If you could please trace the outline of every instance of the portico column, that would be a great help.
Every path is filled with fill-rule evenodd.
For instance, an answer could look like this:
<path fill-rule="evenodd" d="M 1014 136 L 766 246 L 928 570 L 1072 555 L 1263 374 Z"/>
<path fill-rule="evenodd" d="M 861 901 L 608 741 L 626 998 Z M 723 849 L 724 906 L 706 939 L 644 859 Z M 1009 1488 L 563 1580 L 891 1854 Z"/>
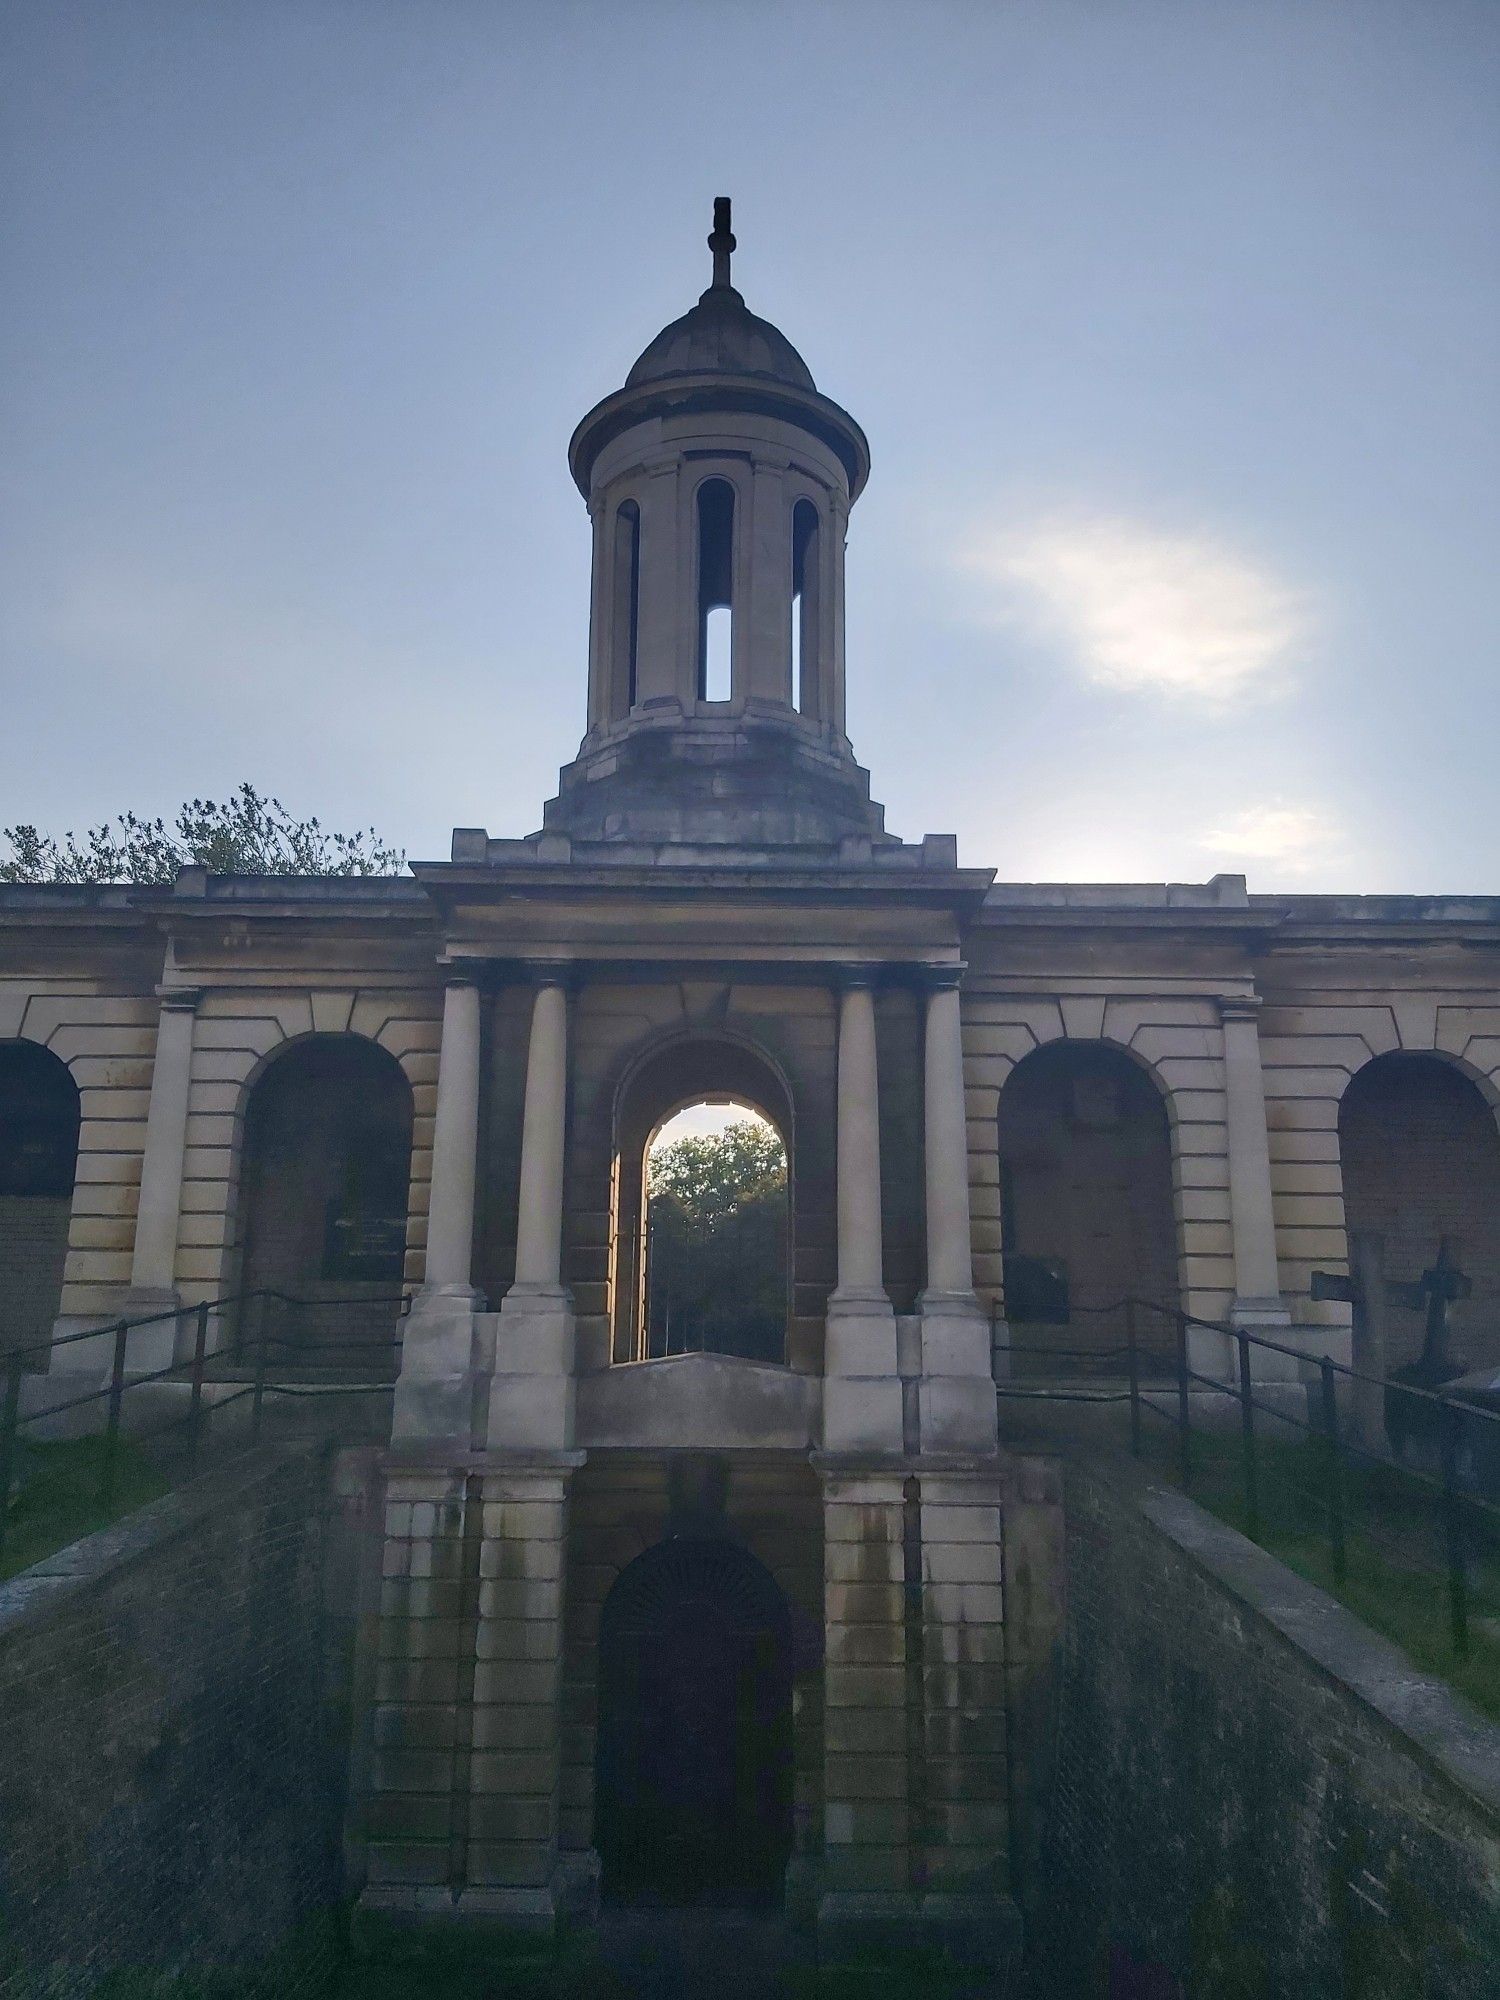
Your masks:
<path fill-rule="evenodd" d="M 395 1392 L 392 1438 L 396 1445 L 438 1441 L 469 1446 L 476 1421 L 476 1388 L 481 1371 L 475 1352 L 476 1310 L 483 1303 L 471 1283 L 475 1206 L 482 1041 L 481 993 L 473 975 L 452 974 L 445 989 L 433 1142 L 425 1277 L 404 1327 L 401 1369 Z"/>
<path fill-rule="evenodd" d="M 837 1283 L 829 1301 L 825 1335 L 824 1431 L 828 1450 L 900 1451 L 902 1442 L 901 1397 L 894 1313 L 883 1283 L 878 1069 L 872 977 L 865 970 L 851 969 L 841 973 L 837 1067 Z"/>
<path fill-rule="evenodd" d="M 1273 1337 L 1283 1337 L 1290 1319 L 1280 1294 L 1272 1197 L 1268 1138 L 1258 1025 L 1259 999 L 1250 994 L 1219 998 L 1224 1050 L 1229 1194 L 1235 1288 L 1232 1321 L 1248 1330 L 1263 1329 Z"/>
<path fill-rule="evenodd" d="M 175 1263 L 179 1230 L 194 1025 L 199 992 L 187 989 L 163 989 L 148 1108 L 127 1311 L 144 1311 L 176 1302 Z"/>
<path fill-rule="evenodd" d="M 445 991 L 432 1161 L 424 1289 L 453 1293 L 471 1293 L 481 1057 L 481 1005 L 478 985 L 472 977 L 460 975 L 451 978 Z"/>
<path fill-rule="evenodd" d="M 921 1296 L 922 1368 L 919 1398 L 919 1438 L 922 1451 L 992 1452 L 996 1449 L 997 1415 L 989 1323 L 973 1289 L 966 1110 L 961 1032 L 960 965 L 928 967 L 924 1046 L 924 1137 L 928 1280 Z"/>
<path fill-rule="evenodd" d="M 543 968 L 536 974 L 538 982 L 532 1009 L 523 1118 L 515 1275 L 515 1288 L 531 1291 L 560 1291 L 567 1077 L 567 994 L 562 969 Z"/>
<path fill-rule="evenodd" d="M 574 1437 L 575 1325 L 571 1295 L 563 1282 L 562 1257 L 568 1081 L 568 966 L 540 964 L 529 969 L 536 985 L 532 1008 L 522 1126 L 515 1279 L 502 1302 L 496 1334 L 486 1440 L 491 1449 L 568 1450 Z"/>

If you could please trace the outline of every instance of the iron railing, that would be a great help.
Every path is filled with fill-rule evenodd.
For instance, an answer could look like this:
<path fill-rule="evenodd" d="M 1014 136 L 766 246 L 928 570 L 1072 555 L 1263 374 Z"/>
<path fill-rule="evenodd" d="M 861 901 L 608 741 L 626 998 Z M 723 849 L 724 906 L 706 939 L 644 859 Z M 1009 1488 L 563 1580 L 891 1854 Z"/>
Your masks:
<path fill-rule="evenodd" d="M 1266 1432 L 1291 1430 L 1313 1444 L 1314 1484 L 1295 1489 L 1321 1523 L 1336 1588 L 1348 1581 L 1351 1531 L 1381 1550 L 1392 1567 L 1443 1578 L 1452 1651 L 1463 1658 L 1471 1645 L 1472 1581 L 1480 1563 L 1500 1555 L 1500 1411 L 1461 1397 L 1379 1377 L 1281 1340 L 1131 1296 L 1106 1306 L 1071 1308 L 1071 1317 L 1093 1312 L 1122 1318 L 1124 1337 L 1115 1347 L 1058 1347 L 1049 1342 L 1011 1343 L 998 1352 L 1055 1361 L 1082 1358 L 1123 1368 L 1123 1387 L 997 1382 L 1001 1399 L 1128 1404 L 1130 1448 L 1136 1459 L 1145 1455 L 1147 1419 L 1166 1424 L 1179 1485 L 1191 1495 L 1198 1485 L 1204 1439 L 1225 1427 L 1194 1423 L 1194 1390 L 1225 1398 L 1235 1404 L 1241 1506 L 1249 1538 L 1262 1538 Z M 1350 1429 L 1350 1407 L 1360 1397 L 1390 1420 L 1399 1411 L 1403 1435 L 1417 1438 L 1429 1463 L 1415 1462 Z M 1193 1332 L 1218 1335 L 1234 1362 L 1232 1374 L 1209 1374 L 1193 1364 Z M 1295 1389 L 1300 1382 L 1308 1391 L 1302 1411 L 1295 1397 L 1266 1395 L 1274 1387 Z M 1255 1370 L 1256 1353 L 1277 1356 L 1276 1374 Z M 1389 1532 L 1403 1520 L 1419 1529 L 1400 1541 Z M 1441 1549 L 1435 1562 L 1423 1550 L 1429 1534 Z M 1354 1489 L 1353 1473 L 1365 1474 L 1363 1494 Z"/>
<path fill-rule="evenodd" d="M 401 1323 L 410 1307 L 409 1295 L 302 1298 L 270 1288 L 259 1289 L 112 1322 L 10 1347 L 0 1358 L 5 1380 L 0 1406 L 0 1562 L 5 1556 L 20 1449 L 30 1439 L 87 1434 L 89 1420 L 72 1415 L 102 1406 L 102 1454 L 96 1498 L 101 1513 L 111 1514 L 116 1500 L 127 1400 L 142 1391 L 174 1384 L 185 1396 L 156 1398 L 166 1417 L 130 1424 L 131 1439 L 149 1441 L 182 1436 L 181 1470 L 187 1477 L 197 1470 L 213 1420 L 229 1408 L 249 1402 L 247 1444 L 255 1445 L 263 1434 L 266 1398 L 388 1392 L 400 1367 Z M 392 1312 L 391 1332 L 366 1338 L 341 1334 L 321 1340 L 287 1326 L 295 1315 L 319 1316 L 349 1308 Z M 173 1359 L 157 1367 L 131 1367 L 133 1338 L 168 1323 L 173 1326 Z M 53 1356 L 87 1341 L 107 1348 L 108 1362 L 100 1368 L 53 1369 Z M 21 1409 L 27 1377 L 39 1385 L 31 1410 Z M 210 1339 L 216 1318 L 223 1340 Z"/>

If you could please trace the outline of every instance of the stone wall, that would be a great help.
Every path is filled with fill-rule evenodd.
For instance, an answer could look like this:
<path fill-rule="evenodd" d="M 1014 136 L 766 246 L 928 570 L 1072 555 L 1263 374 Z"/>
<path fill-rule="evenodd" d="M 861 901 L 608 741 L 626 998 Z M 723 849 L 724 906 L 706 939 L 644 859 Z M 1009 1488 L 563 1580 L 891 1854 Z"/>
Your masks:
<path fill-rule="evenodd" d="M 1268 2000 L 1291 1993 L 1363 2000 L 1477 2000 L 1492 1994 L 1500 1952 L 1500 1734 L 1328 1598 L 1179 1495 L 1073 1464 L 1065 1472 L 1068 1611 L 1058 1717 L 1058 1760 L 1043 1840 L 1034 1992 L 1040 1997 L 1134 1994 L 1167 2000 Z"/>
<path fill-rule="evenodd" d="M 323 1467 L 313 1454 L 284 1452 L 241 1460 L 0 1586 L 0 1827 L 0 1994 L 11 2000 L 91 1994 L 112 1976 L 131 1995 L 165 1991 L 167 1977 L 232 1967 L 244 1978 L 233 1990 L 294 1998 L 324 1991 L 335 1962 L 340 1767 L 325 1690 Z"/>

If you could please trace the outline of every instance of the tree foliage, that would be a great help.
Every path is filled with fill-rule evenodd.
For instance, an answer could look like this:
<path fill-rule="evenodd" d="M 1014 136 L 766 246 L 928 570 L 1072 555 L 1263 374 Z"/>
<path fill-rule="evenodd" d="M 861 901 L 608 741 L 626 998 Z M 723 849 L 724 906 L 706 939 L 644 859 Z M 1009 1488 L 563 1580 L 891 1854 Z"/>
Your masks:
<path fill-rule="evenodd" d="M 769 1125 L 745 1118 L 716 1135 L 685 1137 L 657 1149 L 649 1158 L 647 1280 L 650 1352 L 659 1353 L 698 1349 L 772 1360 L 783 1359 L 787 1311 L 787 1161 L 781 1139 Z"/>
<path fill-rule="evenodd" d="M 0 861 L 0 882 L 169 885 L 183 865 L 197 864 L 216 874 L 326 876 L 377 876 L 400 871 L 405 855 L 385 845 L 371 828 L 351 834 L 327 831 L 317 819 L 295 820 L 275 797 L 265 797 L 246 781 L 223 803 L 194 798 L 181 807 L 169 831 L 162 819 L 146 820 L 131 812 L 87 829 L 81 839 L 71 831 L 58 840 L 25 823 L 0 829 L 11 855 Z"/>

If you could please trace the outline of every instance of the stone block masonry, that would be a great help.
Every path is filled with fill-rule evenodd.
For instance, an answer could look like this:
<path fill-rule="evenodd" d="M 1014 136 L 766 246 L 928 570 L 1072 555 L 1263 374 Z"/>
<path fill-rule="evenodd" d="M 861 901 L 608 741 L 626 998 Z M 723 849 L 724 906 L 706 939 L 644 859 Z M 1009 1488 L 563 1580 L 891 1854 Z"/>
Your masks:
<path fill-rule="evenodd" d="M 235 1991 L 289 2000 L 326 1991 L 337 1959 L 339 1760 L 325 1695 L 322 1464 L 312 1452 L 278 1452 L 241 1460 L 0 1586 L 0 1841 L 0 1992 L 6 2000 L 67 2000 L 101 1990 L 153 1992 L 175 1975 L 188 1981 L 234 1970 Z"/>
<path fill-rule="evenodd" d="M 1269 2000 L 1291 1994 L 1329 2000 L 1491 2000 L 1500 1987 L 1500 1733 L 1326 1596 L 1186 1500 L 1119 1473 L 1069 1464 L 1065 1470 L 1067 1609 L 1056 1770 L 1043 1840 L 1043 1897 L 1035 1952 L 1036 2000 L 1127 1992 L 1195 2000 Z"/>

